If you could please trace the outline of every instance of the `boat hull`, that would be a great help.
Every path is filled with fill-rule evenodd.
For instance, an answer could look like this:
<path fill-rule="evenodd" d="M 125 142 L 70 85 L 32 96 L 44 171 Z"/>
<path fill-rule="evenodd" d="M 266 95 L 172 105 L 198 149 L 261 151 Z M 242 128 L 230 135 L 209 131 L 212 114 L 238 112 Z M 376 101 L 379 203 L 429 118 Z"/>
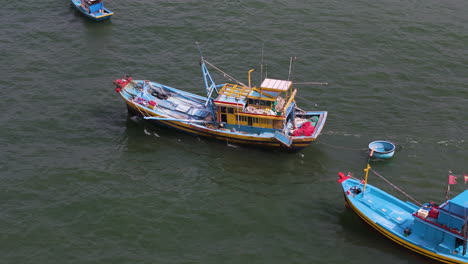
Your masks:
<path fill-rule="evenodd" d="M 91 20 L 95 21 L 99 21 L 106 20 L 112 17 L 114 13 L 108 9 L 103 7 L 104 13 L 101 13 L 91 14 L 82 8 L 80 4 L 81 4 L 81 1 L 79 0 L 72 0 L 72 3 L 75 8 L 83 15 Z"/>
<path fill-rule="evenodd" d="M 224 131 L 217 129 L 211 129 L 201 126 L 199 126 L 185 122 L 164 120 L 150 120 L 149 121 L 155 125 L 162 126 L 178 130 L 190 134 L 207 138 L 215 139 L 215 140 L 227 142 L 231 144 L 239 144 L 263 148 L 279 148 L 291 151 L 298 151 L 310 145 L 316 138 L 314 137 L 302 137 L 293 139 L 293 141 L 290 147 L 286 147 L 276 140 L 273 136 L 269 137 L 254 136 L 250 135 L 233 134 L 232 132 Z M 130 114 L 146 117 L 141 113 L 148 113 L 148 111 L 138 104 L 130 101 L 126 100 L 127 108 Z M 151 115 L 153 117 L 163 117 L 165 116 Z"/>
<path fill-rule="evenodd" d="M 347 207 L 351 209 L 356 215 L 371 227 L 394 242 L 410 250 L 428 258 L 444 263 L 457 264 L 467 263 L 466 258 L 451 257 L 443 254 L 439 254 L 434 250 L 426 246 L 419 245 L 408 239 L 406 239 L 404 235 L 398 234 L 388 228 L 385 223 L 386 219 L 379 217 L 377 213 L 369 213 L 371 210 L 363 210 L 363 206 L 359 200 L 359 195 L 354 196 L 350 191 L 350 186 L 360 186 L 362 189 L 362 184 L 358 181 L 351 179 L 341 182 L 343 189 L 344 199 Z M 369 192 L 378 189 L 368 184 L 367 186 L 367 190 L 362 194 L 367 196 Z M 416 210 L 417 206 L 407 203 L 408 207 L 412 207 Z M 397 201 L 395 197 L 386 194 L 392 200 Z M 407 221 L 411 221 L 411 219 L 407 219 Z M 370 194 L 368 197 L 372 197 Z M 381 191 L 381 193 L 385 193 Z"/>

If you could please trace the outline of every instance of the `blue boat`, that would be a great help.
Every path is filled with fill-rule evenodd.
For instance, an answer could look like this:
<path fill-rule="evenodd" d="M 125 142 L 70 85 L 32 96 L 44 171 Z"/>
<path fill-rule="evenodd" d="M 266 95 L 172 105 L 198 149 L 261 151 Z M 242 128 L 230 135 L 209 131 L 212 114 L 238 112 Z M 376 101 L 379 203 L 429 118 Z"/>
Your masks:
<path fill-rule="evenodd" d="M 350 174 L 346 175 L 340 172 L 338 182 L 341 183 L 346 204 L 351 209 L 363 220 L 373 228 L 391 240 L 415 252 L 432 259 L 445 263 L 459 264 L 468 263 L 467 249 L 468 217 L 468 189 L 452 199 L 445 202 L 439 206 L 431 202 L 420 205 L 407 201 L 403 201 L 367 183 L 367 180 L 360 180 L 353 178 Z M 370 166 L 365 169 L 367 178 Z"/>
<path fill-rule="evenodd" d="M 238 81 L 207 61 L 201 58 L 201 66 L 206 92 L 206 97 L 184 91 L 159 83 L 147 80 L 135 80 L 128 76 L 114 81 L 116 91 L 126 103 L 129 113 L 138 115 L 155 124 L 168 127 L 191 134 L 223 141 L 233 144 L 240 144 L 265 148 L 277 148 L 292 151 L 297 151 L 307 146 L 317 139 L 325 124 L 327 117 L 327 111 L 304 111 L 297 106 L 295 100 L 297 91 L 290 80 L 284 80 L 265 78 L 258 87 L 251 85 L 251 69 L 248 73 L 248 85 Z M 207 66 L 211 66 L 236 83 L 226 83 L 216 84 L 209 72 Z"/>
<path fill-rule="evenodd" d="M 369 144 L 369 149 L 373 155 L 370 155 L 376 158 L 383 158 L 381 159 L 389 158 L 393 156 L 396 148 L 394 144 L 388 141 L 384 141 L 380 140 L 381 141 L 374 141 Z"/>
<path fill-rule="evenodd" d="M 108 9 L 104 7 L 102 0 L 72 0 L 72 4 L 84 15 L 92 20 L 97 21 L 106 20 L 104 19 L 109 19 L 114 13 Z"/>

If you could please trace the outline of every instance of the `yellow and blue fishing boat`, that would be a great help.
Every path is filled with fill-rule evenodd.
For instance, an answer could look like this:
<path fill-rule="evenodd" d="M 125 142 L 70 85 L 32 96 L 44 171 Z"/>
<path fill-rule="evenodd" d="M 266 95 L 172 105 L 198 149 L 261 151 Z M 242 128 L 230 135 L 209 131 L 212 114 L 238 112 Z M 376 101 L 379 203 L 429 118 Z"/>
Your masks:
<path fill-rule="evenodd" d="M 104 7 L 102 0 L 71 0 L 73 5 L 77 8 L 77 10 L 88 18 L 95 21 L 99 21 L 107 19 L 109 19 L 114 13 L 108 9 Z"/>
<path fill-rule="evenodd" d="M 381 176 L 371 169 L 369 164 L 365 170 L 365 180 L 354 179 L 351 174 L 346 175 L 340 172 L 338 182 L 341 183 L 346 204 L 351 209 L 363 220 L 373 228 L 391 240 L 419 254 L 443 263 L 459 264 L 468 263 L 467 247 L 468 223 L 468 189 L 452 199 L 448 199 L 439 206 L 432 202 L 421 204 L 405 193 L 413 202 L 403 201 L 367 183 L 369 170 L 373 171 L 376 175 Z"/>
<path fill-rule="evenodd" d="M 220 140 L 235 144 L 245 144 L 251 146 L 281 148 L 292 150 L 298 150 L 307 146 L 318 137 L 323 128 L 327 118 L 327 111 L 305 111 L 297 107 L 295 100 L 297 92 L 293 87 L 293 82 L 289 80 L 284 80 L 265 78 L 259 87 L 251 87 L 251 69 L 248 74 L 248 85 L 239 82 L 233 83 L 215 84 L 208 70 L 207 65 L 213 67 L 217 70 L 222 71 L 201 57 L 201 67 L 207 95 L 206 97 L 187 92 L 155 82 L 146 80 L 134 80 L 129 76 L 115 80 L 116 90 L 124 100 L 130 113 L 138 115 L 157 124 L 173 128 L 196 135 Z M 230 79 L 236 80 L 224 72 L 222 73 Z"/>

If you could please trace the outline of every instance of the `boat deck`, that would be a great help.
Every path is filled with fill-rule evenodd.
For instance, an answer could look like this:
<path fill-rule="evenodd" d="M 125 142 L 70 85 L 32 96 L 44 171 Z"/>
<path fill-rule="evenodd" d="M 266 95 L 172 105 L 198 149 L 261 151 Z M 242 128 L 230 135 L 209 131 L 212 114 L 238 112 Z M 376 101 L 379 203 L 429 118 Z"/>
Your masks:
<path fill-rule="evenodd" d="M 353 197 L 350 197 L 356 207 L 367 215 L 370 215 L 372 220 L 380 225 L 384 226 L 389 229 L 394 231 L 400 233 L 414 221 L 413 213 L 419 208 L 415 205 L 407 202 L 403 202 L 393 197 L 387 196 L 379 190 L 370 185 L 367 185 L 366 190 L 363 192 Z M 349 185 L 348 189 L 360 182 L 350 179 L 342 186 L 346 189 L 345 185 Z M 361 183 L 360 187 L 362 191 L 364 186 Z"/>

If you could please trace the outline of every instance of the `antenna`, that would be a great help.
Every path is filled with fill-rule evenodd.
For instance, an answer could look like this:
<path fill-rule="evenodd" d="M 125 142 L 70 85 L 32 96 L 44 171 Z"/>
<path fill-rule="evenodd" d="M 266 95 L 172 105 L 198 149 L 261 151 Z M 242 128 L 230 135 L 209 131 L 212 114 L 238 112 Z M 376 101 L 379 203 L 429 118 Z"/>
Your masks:
<path fill-rule="evenodd" d="M 263 67 L 264 51 L 264 43 L 262 43 L 262 48 L 261 57 L 260 68 L 261 72 L 260 77 L 260 84 L 263 80 Z"/>
<path fill-rule="evenodd" d="M 199 44 L 201 44 L 199 42 L 195 42 L 195 43 L 197 46 L 197 48 L 199 52 L 201 60 L 201 64 L 204 60 L 204 57 L 203 57 L 201 49 Z"/>
<path fill-rule="evenodd" d="M 288 80 L 292 81 L 292 76 L 294 72 L 294 63 L 296 59 L 297 61 L 297 57 L 294 56 L 293 58 L 291 55 L 290 59 L 290 63 L 288 76 Z"/>

